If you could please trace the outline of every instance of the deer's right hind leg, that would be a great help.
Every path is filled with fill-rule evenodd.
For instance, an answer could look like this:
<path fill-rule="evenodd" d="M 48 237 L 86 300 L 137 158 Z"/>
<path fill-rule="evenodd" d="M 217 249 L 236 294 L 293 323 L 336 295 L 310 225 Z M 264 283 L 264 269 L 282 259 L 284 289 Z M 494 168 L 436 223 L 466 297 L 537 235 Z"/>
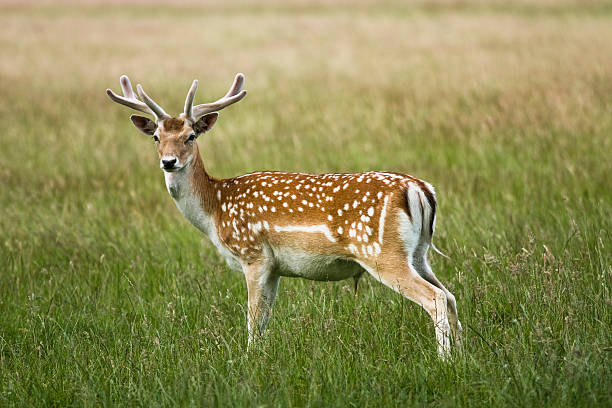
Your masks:
<path fill-rule="evenodd" d="M 455 297 L 438 279 L 433 272 L 427 260 L 427 252 L 425 248 L 424 252 L 417 250 L 414 257 L 413 264 L 419 275 L 433 285 L 444 291 L 447 299 L 447 304 L 448 316 L 452 335 L 455 342 L 459 344 L 461 340 L 461 330 L 462 332 L 461 324 L 458 318 L 457 306 Z"/>
<path fill-rule="evenodd" d="M 405 297 L 420 305 L 427 311 L 434 323 L 439 355 L 444 359 L 450 355 L 450 327 L 448 318 L 447 303 L 446 295 L 444 291 L 421 277 L 414 267 L 403 257 L 396 256 L 386 257 L 393 260 L 384 260 L 372 267 L 360 262 L 365 269 L 376 279 Z"/>

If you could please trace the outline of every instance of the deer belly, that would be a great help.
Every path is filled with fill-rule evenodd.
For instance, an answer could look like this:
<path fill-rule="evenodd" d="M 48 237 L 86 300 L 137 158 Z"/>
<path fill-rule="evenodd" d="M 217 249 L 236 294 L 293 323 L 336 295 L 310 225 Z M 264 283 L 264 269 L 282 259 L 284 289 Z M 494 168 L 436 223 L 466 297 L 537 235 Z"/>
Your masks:
<path fill-rule="evenodd" d="M 291 277 L 299 277 L 312 280 L 323 281 L 334 281 L 343 280 L 360 274 L 365 271 L 360 265 L 353 261 L 335 256 L 317 255 L 289 248 L 275 248 L 274 251 L 276 268 L 275 272 L 282 276 Z"/>

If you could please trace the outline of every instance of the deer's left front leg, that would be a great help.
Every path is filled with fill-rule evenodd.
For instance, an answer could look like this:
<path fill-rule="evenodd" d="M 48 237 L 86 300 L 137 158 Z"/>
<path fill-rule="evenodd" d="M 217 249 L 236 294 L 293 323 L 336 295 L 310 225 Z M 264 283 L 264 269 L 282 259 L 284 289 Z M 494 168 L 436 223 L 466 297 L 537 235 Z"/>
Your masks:
<path fill-rule="evenodd" d="M 246 280 L 248 293 L 248 345 L 250 346 L 258 340 L 263 334 L 270 316 L 279 283 L 280 277 L 272 273 L 270 265 L 266 262 L 258 262 L 249 265 L 245 264 L 243 268 Z"/>

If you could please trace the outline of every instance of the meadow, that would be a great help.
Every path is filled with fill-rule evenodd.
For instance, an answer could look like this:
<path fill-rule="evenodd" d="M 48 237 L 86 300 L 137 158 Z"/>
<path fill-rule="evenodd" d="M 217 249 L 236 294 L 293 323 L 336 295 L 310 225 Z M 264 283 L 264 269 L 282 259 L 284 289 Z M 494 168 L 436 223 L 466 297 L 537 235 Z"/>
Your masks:
<path fill-rule="evenodd" d="M 162 3 L 89 0 L 75 3 L 1 0 L 0 5 L 0 367 L 0 406 L 133 406 L 380 407 L 413 406 L 610 407 L 612 401 L 612 4 L 599 1 L 501 1 L 456 0 L 385 2 L 186 1 Z M 167 193 L 152 140 L 132 128 L 128 110 L 110 102 L 103 90 L 119 90 L 118 77 L 125 72 L 174 115 L 180 112 L 191 80 L 199 78 L 198 103 L 222 97 L 236 72 L 245 72 L 248 96 L 222 113 L 215 129 L 198 140 L 207 171 L 218 178 L 259 170 L 330 172 L 388 170 L 409 173 L 435 185 L 439 204 L 435 242 L 451 259 L 430 254 L 434 271 L 456 296 L 464 331 L 464 348 L 447 363 L 438 360 L 432 324 L 423 309 L 367 277 L 355 296 L 351 281 L 323 283 L 283 278 L 263 347 L 246 353 L 246 286 L 241 275 L 229 270 L 208 240 L 182 217 Z"/>

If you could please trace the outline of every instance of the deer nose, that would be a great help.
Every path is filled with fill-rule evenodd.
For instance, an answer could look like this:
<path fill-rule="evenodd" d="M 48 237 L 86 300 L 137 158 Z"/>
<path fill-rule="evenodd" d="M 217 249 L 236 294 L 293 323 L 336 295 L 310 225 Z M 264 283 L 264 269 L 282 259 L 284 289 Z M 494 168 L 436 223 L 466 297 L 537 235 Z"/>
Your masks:
<path fill-rule="evenodd" d="M 177 161 L 177 159 L 175 158 L 162 158 L 162 164 L 164 169 L 172 169 L 175 165 Z"/>

